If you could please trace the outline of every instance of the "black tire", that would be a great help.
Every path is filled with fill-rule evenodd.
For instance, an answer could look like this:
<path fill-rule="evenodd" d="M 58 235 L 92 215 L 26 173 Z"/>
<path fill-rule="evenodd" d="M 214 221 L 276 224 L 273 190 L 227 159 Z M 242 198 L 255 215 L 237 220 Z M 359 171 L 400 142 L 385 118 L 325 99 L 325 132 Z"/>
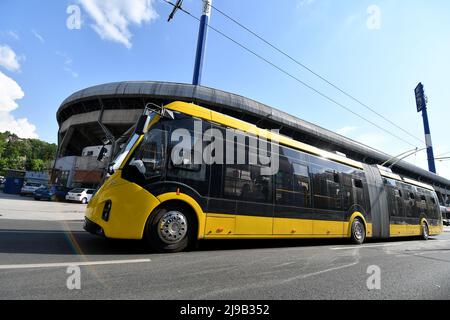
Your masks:
<path fill-rule="evenodd" d="M 352 222 L 351 231 L 351 242 L 354 244 L 358 245 L 362 245 L 364 242 L 366 238 L 366 229 L 362 220 L 358 218 L 357 218 Z"/>
<path fill-rule="evenodd" d="M 421 234 L 420 239 L 426 241 L 429 239 L 429 228 L 427 223 L 426 222 L 422 222 L 421 229 Z"/>
<path fill-rule="evenodd" d="M 153 212 L 146 225 L 144 238 L 152 249 L 161 253 L 174 253 L 183 251 L 193 246 L 196 241 L 197 223 L 192 211 L 183 206 L 173 205 L 168 205 L 160 208 Z"/>
<path fill-rule="evenodd" d="M 81 202 L 83 204 L 87 204 L 88 203 L 87 198 L 83 198 Z"/>

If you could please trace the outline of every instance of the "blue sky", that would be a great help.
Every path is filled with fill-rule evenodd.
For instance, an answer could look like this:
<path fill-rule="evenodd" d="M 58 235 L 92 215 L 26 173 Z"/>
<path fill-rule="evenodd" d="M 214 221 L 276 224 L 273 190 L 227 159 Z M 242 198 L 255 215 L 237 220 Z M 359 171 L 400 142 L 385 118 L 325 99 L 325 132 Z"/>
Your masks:
<path fill-rule="evenodd" d="M 198 27 L 198 22 L 180 12 L 171 23 L 165 22 L 171 8 L 159 0 L 72 0 L 68 1 L 2 0 L 0 6 L 0 130 L 11 129 L 23 136 L 37 137 L 55 143 L 58 126 L 54 116 L 61 102 L 74 91 L 96 84 L 126 80 L 159 80 L 191 83 Z M 446 0 L 357 0 L 280 0 L 276 1 L 238 0 L 214 0 L 213 5 L 228 13 L 311 68 L 369 105 L 417 137 L 423 139 L 422 117 L 416 113 L 413 90 L 419 81 L 423 81 L 429 100 L 429 110 L 433 139 L 437 155 L 450 152 L 448 129 L 450 101 L 450 3 Z M 247 96 L 391 154 L 398 154 L 413 147 L 378 129 L 331 103 L 214 33 L 210 31 L 202 84 Z M 246 33 L 213 10 L 211 24 L 218 28 L 306 82 L 416 146 L 420 143 L 336 91 Z M 67 8 L 72 5 L 78 6 L 81 14 L 81 29 L 69 29 Z M 184 8 L 197 16 L 201 11 L 201 0 L 184 0 Z M 438 172 L 450 179 L 450 162 L 438 162 Z M 421 153 L 408 160 L 426 168 L 426 154 Z M 369 8 L 379 9 L 379 15 L 374 14 Z"/>

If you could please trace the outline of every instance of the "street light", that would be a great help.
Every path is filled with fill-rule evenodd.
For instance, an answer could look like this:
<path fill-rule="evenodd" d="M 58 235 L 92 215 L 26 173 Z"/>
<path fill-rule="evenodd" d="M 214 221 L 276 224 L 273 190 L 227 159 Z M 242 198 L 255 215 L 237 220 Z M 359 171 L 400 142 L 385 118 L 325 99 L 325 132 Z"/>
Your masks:
<path fill-rule="evenodd" d="M 426 96 L 423 84 L 419 83 L 415 89 L 416 104 L 418 113 L 422 112 L 424 126 L 425 136 L 427 149 L 428 161 L 429 171 L 436 174 L 435 158 L 434 156 L 433 147 L 429 122 L 427 108 L 427 104 L 428 100 Z"/>

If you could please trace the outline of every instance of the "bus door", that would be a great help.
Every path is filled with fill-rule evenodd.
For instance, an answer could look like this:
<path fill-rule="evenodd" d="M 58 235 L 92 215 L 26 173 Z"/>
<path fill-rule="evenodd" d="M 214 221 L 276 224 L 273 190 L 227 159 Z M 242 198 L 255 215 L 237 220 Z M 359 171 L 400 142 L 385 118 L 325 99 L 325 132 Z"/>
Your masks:
<path fill-rule="evenodd" d="M 388 203 L 390 214 L 390 230 L 391 236 L 399 236 L 404 235 L 408 233 L 408 229 L 406 220 L 404 207 L 402 195 L 402 191 L 396 186 L 396 181 L 388 179 L 386 179 L 386 189 L 388 193 Z"/>

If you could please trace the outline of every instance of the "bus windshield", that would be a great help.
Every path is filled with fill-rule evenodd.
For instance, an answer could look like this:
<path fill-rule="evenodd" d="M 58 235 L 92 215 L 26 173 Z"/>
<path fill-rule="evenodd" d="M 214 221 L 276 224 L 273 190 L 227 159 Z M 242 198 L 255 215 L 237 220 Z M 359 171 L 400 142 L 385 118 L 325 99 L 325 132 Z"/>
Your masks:
<path fill-rule="evenodd" d="M 133 133 L 133 134 L 128 141 L 126 145 L 118 154 L 114 160 L 112 164 L 113 165 L 112 169 L 115 171 L 119 169 L 122 166 L 123 162 L 127 157 L 133 147 L 137 142 L 139 139 L 140 135 Z M 150 114 L 150 123 L 152 122 L 154 118 L 158 115 L 155 111 Z"/>
<path fill-rule="evenodd" d="M 158 129 L 153 129 L 146 133 L 143 140 L 140 145 L 134 153 L 130 162 L 129 165 L 136 167 L 145 178 L 148 179 L 152 177 L 162 175 L 164 167 L 165 159 L 166 133 L 165 131 Z"/>
<path fill-rule="evenodd" d="M 113 167 L 112 167 L 114 171 L 118 170 L 121 166 L 123 162 L 128 155 L 131 150 L 138 140 L 140 136 L 136 134 L 133 134 L 133 135 L 129 140 L 125 147 L 123 149 L 116 157 L 113 162 Z"/>

